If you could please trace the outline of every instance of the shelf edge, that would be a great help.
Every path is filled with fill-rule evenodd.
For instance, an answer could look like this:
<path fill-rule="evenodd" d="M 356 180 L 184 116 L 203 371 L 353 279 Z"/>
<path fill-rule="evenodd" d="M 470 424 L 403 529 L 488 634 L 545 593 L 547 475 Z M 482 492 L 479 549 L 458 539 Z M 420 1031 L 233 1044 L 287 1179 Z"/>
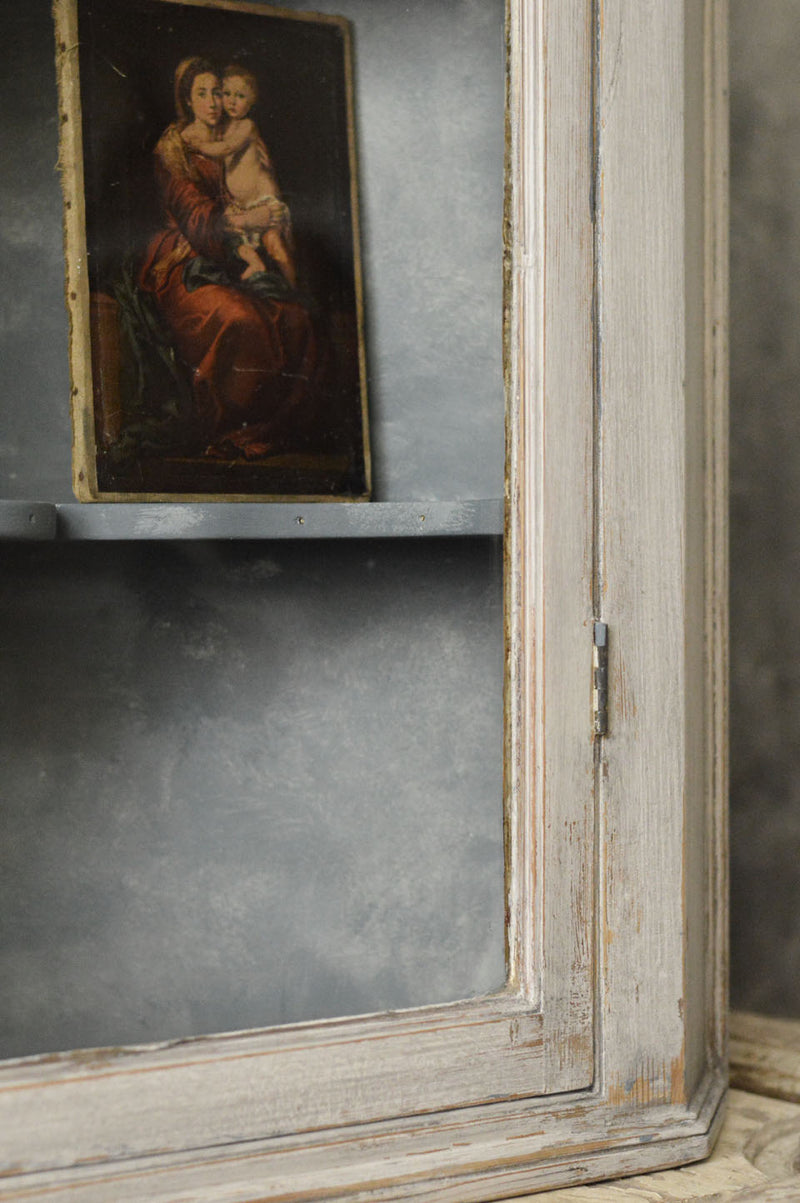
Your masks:
<path fill-rule="evenodd" d="M 55 539 L 57 530 L 57 521 L 56 506 L 51 503 L 42 502 L 10 501 L 0 501 L 0 541 L 47 541 Z"/>
<path fill-rule="evenodd" d="M 502 535 L 505 508 L 502 498 L 459 501 L 383 502 L 347 505 L 340 502 L 203 504 L 191 503 L 130 503 L 96 504 L 64 503 L 53 506 L 57 520 L 56 537 L 60 540 L 144 540 L 368 538 Z"/>

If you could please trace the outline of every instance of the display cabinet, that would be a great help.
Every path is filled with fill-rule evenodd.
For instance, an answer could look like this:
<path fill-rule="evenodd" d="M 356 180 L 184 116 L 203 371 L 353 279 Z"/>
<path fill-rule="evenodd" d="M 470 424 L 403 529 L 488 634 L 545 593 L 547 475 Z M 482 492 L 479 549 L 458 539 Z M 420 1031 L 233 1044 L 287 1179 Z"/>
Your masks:
<path fill-rule="evenodd" d="M 63 451 L 30 452 L 28 481 L 13 480 L 0 507 L 21 606 L 3 601 L 7 628 L 35 655 L 61 590 L 66 633 L 80 643 L 84 738 L 98 730 L 101 752 L 81 778 L 91 754 L 78 743 L 56 764 L 70 768 L 44 805 L 33 767 L 53 730 L 39 720 L 16 719 L 8 780 L 23 786 L 5 805 L 15 824 L 16 882 L 28 878 L 9 963 L 18 968 L 24 1007 L 33 1011 L 47 974 L 29 978 L 25 927 L 48 891 L 49 830 L 127 886 L 126 833 L 151 823 L 163 882 L 180 873 L 187 835 L 202 843 L 198 939 L 187 945 L 186 910 L 160 945 L 168 1000 L 170 979 L 195 955 L 210 977 L 254 915 L 296 911 L 278 947 L 229 963 L 238 1008 L 187 1007 L 169 1031 L 169 1004 L 153 1008 L 161 1028 L 132 1040 L 122 1018 L 126 957 L 107 992 L 119 1035 L 26 1050 L 0 1066 L 1 1198 L 498 1200 L 557 1185 L 639 1172 L 705 1157 L 720 1125 L 726 1083 L 726 6 L 723 0 L 511 0 L 502 7 L 451 4 L 346 3 L 338 7 L 354 24 L 376 486 L 374 501 L 352 504 L 79 504 L 41 485 Z M 358 988 L 298 993 L 293 1011 L 269 1001 L 284 964 L 305 977 L 349 963 Z M 139 646 L 139 621 L 127 622 L 120 589 L 146 597 L 150 640 L 146 674 L 125 650 Z M 112 939 L 130 932 L 95 882 L 82 914 L 99 909 Z M 108 788 L 109 807 L 80 806 L 82 780 Z M 306 885 L 326 874 L 343 886 L 337 901 Z M 90 941 L 75 964 L 106 981 Z M 238 858 L 268 833 L 274 860 Z M 408 959 L 405 926 L 436 952 Z M 434 689 L 434 703 L 415 697 L 409 665 Z M 175 646 L 197 667 L 176 685 Z M 35 858 L 22 819 L 37 802 Z M 51 960 L 68 924 L 52 913 Z M 211 746 L 180 778 L 180 755 Z M 218 789 L 225 809 L 210 822 L 207 801 Z M 27 715 L 37 713 L 36 689 L 22 687 Z M 281 675 L 285 691 L 271 711 L 265 701 Z M 199 948 L 206 934 L 215 949 L 206 962 Z"/>

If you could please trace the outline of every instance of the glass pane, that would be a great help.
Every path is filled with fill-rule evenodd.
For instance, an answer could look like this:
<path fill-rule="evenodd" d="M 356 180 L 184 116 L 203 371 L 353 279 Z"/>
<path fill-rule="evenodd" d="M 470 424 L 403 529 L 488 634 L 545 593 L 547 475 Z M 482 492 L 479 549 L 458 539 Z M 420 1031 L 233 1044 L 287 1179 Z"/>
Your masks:
<path fill-rule="evenodd" d="M 500 538 L 363 541 L 5 546 L 0 591 L 2 713 L 0 880 L 0 1056 L 133 1042 L 448 1001 L 500 988 L 504 981 L 502 544 Z M 504 43 L 502 3 L 348 0 L 313 8 L 343 13 L 353 24 L 375 500 L 498 498 L 503 493 L 502 258 Z M 15 169 L 1 181 L 6 215 L 2 253 L 10 303 L 0 345 L 7 368 L 2 386 L 1 496 L 70 501 L 68 393 L 60 198 L 56 175 L 57 107 L 52 81 L 52 33 L 47 12 L 7 6 L 0 17 L 8 81 L 36 79 L 42 87 L 8 118 Z"/>
<path fill-rule="evenodd" d="M 503 982 L 501 551 L 493 539 L 262 546 L 255 544 L 29 547 L 4 550 L 0 608 L 4 645 L 1 698 L 3 827 L 0 902 L 4 933 L 0 987 L 4 1055 L 96 1044 L 115 1044 L 444 1001 L 495 988 Z"/>

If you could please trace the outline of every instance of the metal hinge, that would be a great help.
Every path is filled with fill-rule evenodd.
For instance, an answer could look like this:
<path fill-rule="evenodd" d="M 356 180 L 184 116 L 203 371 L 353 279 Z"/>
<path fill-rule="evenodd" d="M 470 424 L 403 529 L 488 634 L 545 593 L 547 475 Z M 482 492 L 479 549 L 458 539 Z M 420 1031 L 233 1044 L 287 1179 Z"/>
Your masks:
<path fill-rule="evenodd" d="M 602 737 L 608 735 L 608 645 L 609 633 L 607 624 L 596 620 L 593 625 L 593 720 L 595 737 Z"/>

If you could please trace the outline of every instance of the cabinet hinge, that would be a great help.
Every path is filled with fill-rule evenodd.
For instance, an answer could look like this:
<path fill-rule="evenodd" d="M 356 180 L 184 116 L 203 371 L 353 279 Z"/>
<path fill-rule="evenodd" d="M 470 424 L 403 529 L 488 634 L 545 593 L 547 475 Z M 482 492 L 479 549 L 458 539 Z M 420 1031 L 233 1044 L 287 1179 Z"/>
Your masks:
<path fill-rule="evenodd" d="M 593 720 L 595 737 L 602 737 L 608 735 L 608 647 L 609 633 L 607 624 L 596 620 L 593 625 Z"/>

